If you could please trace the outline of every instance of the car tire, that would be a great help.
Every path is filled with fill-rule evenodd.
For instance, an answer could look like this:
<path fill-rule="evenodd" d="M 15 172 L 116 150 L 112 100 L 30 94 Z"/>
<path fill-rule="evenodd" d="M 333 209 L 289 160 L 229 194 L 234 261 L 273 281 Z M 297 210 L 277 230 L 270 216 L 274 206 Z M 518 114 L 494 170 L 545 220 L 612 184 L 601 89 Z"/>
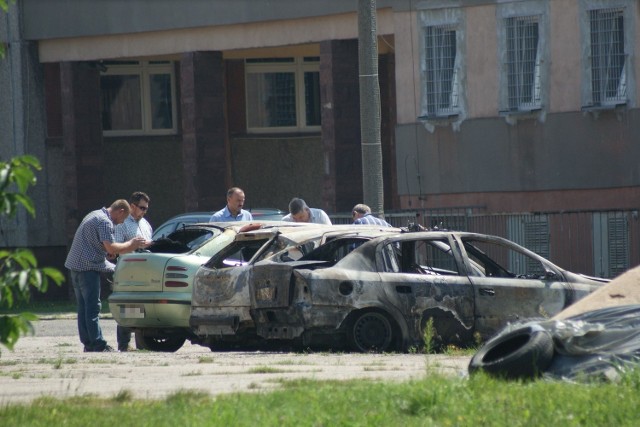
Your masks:
<path fill-rule="evenodd" d="M 181 348 L 186 340 L 186 337 L 177 335 L 173 335 L 164 337 L 152 336 L 145 335 L 143 331 L 139 333 L 136 333 L 136 348 L 157 352 L 175 352 Z"/>
<path fill-rule="evenodd" d="M 349 340 L 353 350 L 360 352 L 383 352 L 387 351 L 391 348 L 393 341 L 393 328 L 389 319 L 385 314 L 374 311 L 369 311 L 357 315 L 350 324 L 349 333 Z"/>
<path fill-rule="evenodd" d="M 469 365 L 469 373 L 471 374 L 482 371 L 490 375 L 507 379 L 533 379 L 539 377 L 551 363 L 554 353 L 554 347 L 553 340 L 549 332 L 538 326 L 527 326 L 496 337 L 486 342 L 472 358 Z"/>

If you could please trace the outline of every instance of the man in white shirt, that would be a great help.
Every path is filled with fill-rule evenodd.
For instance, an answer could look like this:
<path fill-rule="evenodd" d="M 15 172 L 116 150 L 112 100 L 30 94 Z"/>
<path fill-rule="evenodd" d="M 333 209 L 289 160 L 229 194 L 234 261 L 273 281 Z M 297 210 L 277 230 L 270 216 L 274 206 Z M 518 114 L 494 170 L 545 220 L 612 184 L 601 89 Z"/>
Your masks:
<path fill-rule="evenodd" d="M 153 231 L 151 225 L 143 216 L 147 213 L 149 206 L 150 198 L 145 192 L 137 191 L 130 196 L 129 203 L 131 208 L 130 215 L 120 224 L 115 227 L 115 242 L 125 242 L 135 237 L 140 237 L 144 238 L 146 242 L 151 242 Z M 118 350 L 122 352 L 128 351 L 131 338 L 131 329 L 118 325 L 117 332 Z"/>
<path fill-rule="evenodd" d="M 289 204 L 289 209 L 290 213 L 282 218 L 282 221 L 299 222 L 303 222 L 332 225 L 331 221 L 328 215 L 321 209 L 313 208 L 309 208 L 304 200 L 299 198 L 293 198 Z"/>

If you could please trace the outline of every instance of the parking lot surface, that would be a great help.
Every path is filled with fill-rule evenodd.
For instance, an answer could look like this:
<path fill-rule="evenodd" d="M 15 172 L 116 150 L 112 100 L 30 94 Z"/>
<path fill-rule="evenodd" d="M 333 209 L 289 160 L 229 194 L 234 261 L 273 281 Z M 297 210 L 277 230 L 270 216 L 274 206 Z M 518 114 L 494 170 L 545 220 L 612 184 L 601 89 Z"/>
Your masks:
<path fill-rule="evenodd" d="M 178 391 L 191 390 L 216 395 L 224 393 L 267 391 L 279 387 L 283 381 L 303 378 L 325 380 L 365 379 L 391 381 L 404 381 L 420 379 L 430 374 L 464 375 L 471 357 L 415 354 L 371 354 L 316 352 L 212 352 L 209 348 L 188 343 L 175 353 L 157 353 L 145 351 L 134 351 L 126 353 L 85 353 L 78 339 L 75 318 L 41 320 L 35 323 L 35 335 L 21 338 L 12 352 L 1 347 L 0 362 L 0 405 L 29 401 L 42 396 L 61 398 L 86 395 L 94 395 L 107 398 L 126 392 L 138 399 L 161 399 Z M 110 345 L 116 346 L 116 323 L 111 319 L 100 319 L 103 332 Z"/>

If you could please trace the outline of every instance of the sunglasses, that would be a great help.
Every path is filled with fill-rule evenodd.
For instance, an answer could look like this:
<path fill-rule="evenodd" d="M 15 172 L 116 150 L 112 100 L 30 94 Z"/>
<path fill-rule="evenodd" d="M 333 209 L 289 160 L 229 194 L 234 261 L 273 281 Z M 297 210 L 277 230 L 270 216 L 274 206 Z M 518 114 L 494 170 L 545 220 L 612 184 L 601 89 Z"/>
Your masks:
<path fill-rule="evenodd" d="M 135 204 L 135 206 L 136 206 L 140 209 L 145 212 L 148 210 L 148 206 L 142 206 Z"/>

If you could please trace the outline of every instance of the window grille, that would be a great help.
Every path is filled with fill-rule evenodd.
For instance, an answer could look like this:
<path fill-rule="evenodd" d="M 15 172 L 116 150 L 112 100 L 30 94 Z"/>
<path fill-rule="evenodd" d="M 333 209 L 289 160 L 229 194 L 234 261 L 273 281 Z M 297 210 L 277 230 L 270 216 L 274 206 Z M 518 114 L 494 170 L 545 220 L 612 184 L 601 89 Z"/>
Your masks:
<path fill-rule="evenodd" d="M 608 253 L 609 271 L 609 277 L 614 277 L 626 271 L 629 267 L 629 256 L 628 258 L 629 249 L 627 223 L 625 216 L 608 217 L 608 237 L 609 249 Z"/>
<path fill-rule="evenodd" d="M 425 72 L 426 110 L 427 116 L 445 116 L 458 114 L 458 79 L 456 63 L 457 48 L 456 29 L 452 26 L 427 26 L 424 34 L 425 58 Z"/>
<path fill-rule="evenodd" d="M 539 18 L 535 16 L 527 16 L 525 17 L 514 17 L 506 18 L 506 66 L 508 91 L 508 106 L 510 111 L 527 110 L 540 108 L 541 98 L 539 36 Z"/>
<path fill-rule="evenodd" d="M 599 9 L 589 11 L 591 54 L 591 76 L 592 98 L 593 105 L 606 105 L 626 103 L 626 61 L 624 31 L 624 9 Z"/>
<path fill-rule="evenodd" d="M 320 94 L 319 57 L 305 57 L 301 58 L 251 58 L 246 60 L 246 85 L 247 127 L 250 132 L 263 132 L 316 131 L 320 129 L 321 123 Z"/>

